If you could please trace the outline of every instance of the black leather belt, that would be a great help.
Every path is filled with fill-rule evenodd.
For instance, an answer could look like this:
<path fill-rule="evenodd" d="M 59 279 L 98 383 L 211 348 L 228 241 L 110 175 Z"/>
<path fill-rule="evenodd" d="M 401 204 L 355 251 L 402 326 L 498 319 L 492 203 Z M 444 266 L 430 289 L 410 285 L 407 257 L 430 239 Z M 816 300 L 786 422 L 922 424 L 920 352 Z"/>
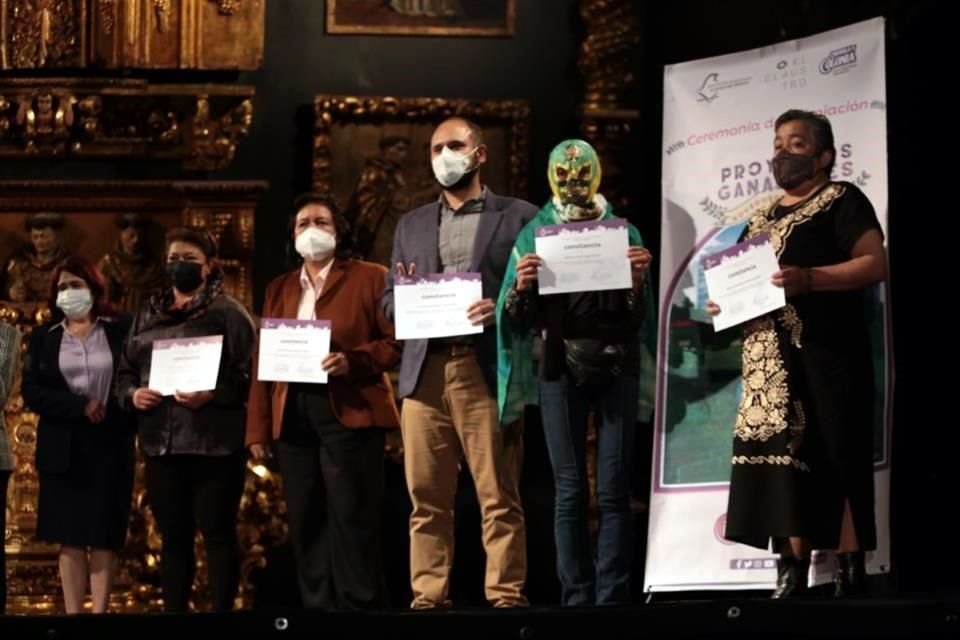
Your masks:
<path fill-rule="evenodd" d="M 475 346 L 470 344 L 462 344 L 438 343 L 431 342 L 428 346 L 428 353 L 446 355 L 452 357 L 457 357 L 475 354 L 476 350 Z"/>

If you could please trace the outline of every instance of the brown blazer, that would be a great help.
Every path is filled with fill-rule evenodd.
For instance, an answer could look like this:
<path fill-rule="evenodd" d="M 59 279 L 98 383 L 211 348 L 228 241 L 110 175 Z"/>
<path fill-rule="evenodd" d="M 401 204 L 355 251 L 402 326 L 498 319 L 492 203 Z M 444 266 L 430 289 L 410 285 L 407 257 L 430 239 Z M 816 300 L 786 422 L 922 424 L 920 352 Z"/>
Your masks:
<path fill-rule="evenodd" d="M 330 376 L 328 386 L 332 407 L 340 423 L 349 428 L 379 427 L 394 428 L 399 427 L 399 415 L 391 384 L 386 372 L 396 367 L 401 357 L 401 346 L 394 338 L 394 325 L 386 320 L 381 309 L 380 300 L 384 289 L 386 269 L 382 266 L 362 261 L 335 259 L 316 305 L 316 318 L 332 322 L 331 352 L 344 352 L 349 362 L 349 373 L 347 378 Z M 253 364 L 253 381 L 250 389 L 245 444 L 266 444 L 280 437 L 288 383 L 259 381 L 257 352 Z M 275 279 L 268 285 L 262 314 L 263 318 L 296 318 L 301 292 L 299 268 Z"/>

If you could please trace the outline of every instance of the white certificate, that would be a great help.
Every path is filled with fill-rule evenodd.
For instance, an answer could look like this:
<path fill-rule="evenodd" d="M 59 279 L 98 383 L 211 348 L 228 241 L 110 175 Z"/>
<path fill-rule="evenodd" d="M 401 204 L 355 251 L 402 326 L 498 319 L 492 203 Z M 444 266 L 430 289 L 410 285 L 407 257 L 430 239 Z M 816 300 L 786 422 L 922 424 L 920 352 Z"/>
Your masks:
<path fill-rule="evenodd" d="M 629 243 L 627 222 L 619 217 L 604 221 L 593 221 L 543 226 L 535 229 L 535 251 L 542 261 L 538 276 L 539 282 L 539 294 L 545 295 L 574 292 L 627 289 L 632 287 L 631 267 L 627 254 Z"/>
<path fill-rule="evenodd" d="M 261 324 L 258 364 L 258 379 L 262 381 L 274 381 L 316 383 L 326 384 L 328 380 L 328 374 L 321 366 L 322 361 L 329 354 L 332 325 L 330 321 L 320 320 L 316 321 L 275 318 L 263 318 Z"/>
<path fill-rule="evenodd" d="M 157 340 L 153 343 L 148 387 L 166 396 L 172 396 L 177 391 L 185 393 L 212 390 L 216 387 L 221 358 L 223 335 Z"/>
<path fill-rule="evenodd" d="M 416 275 L 411 277 L 398 276 L 395 281 L 394 293 L 396 338 L 400 340 L 438 338 L 483 333 L 483 325 L 473 325 L 467 317 L 467 307 L 483 298 L 481 277 L 479 273 L 446 273 L 442 274 Z"/>
<path fill-rule="evenodd" d="M 718 331 L 760 316 L 785 306 L 785 295 L 783 289 L 772 284 L 771 278 L 780 268 L 768 234 L 762 234 L 721 252 L 707 256 L 702 259 L 709 298 L 720 307 L 720 313 L 713 318 L 714 329 Z"/>

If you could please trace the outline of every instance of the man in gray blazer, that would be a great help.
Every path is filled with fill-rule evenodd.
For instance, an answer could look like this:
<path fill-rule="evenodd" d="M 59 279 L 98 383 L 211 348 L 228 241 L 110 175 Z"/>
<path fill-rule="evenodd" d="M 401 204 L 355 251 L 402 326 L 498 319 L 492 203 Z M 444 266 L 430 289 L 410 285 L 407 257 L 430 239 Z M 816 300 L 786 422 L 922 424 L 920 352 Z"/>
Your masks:
<path fill-rule="evenodd" d="M 527 606 L 522 590 L 526 579 L 526 548 L 524 518 L 518 488 L 522 454 L 521 425 L 499 425 L 497 402 L 497 351 L 495 305 L 512 247 L 521 228 L 536 215 L 537 208 L 525 201 L 496 195 L 480 183 L 480 170 L 488 155 L 481 128 L 462 118 L 450 118 L 439 125 L 430 140 L 433 172 L 443 188 L 440 200 L 403 215 L 395 231 L 392 264 L 383 298 L 384 315 L 394 320 L 394 275 L 480 272 L 484 297 L 469 308 L 468 316 L 475 325 L 484 325 L 483 334 L 426 340 L 405 341 L 397 394 L 403 400 L 401 420 L 406 478 L 413 508 L 410 518 L 412 608 L 449 607 L 449 578 L 453 557 L 453 510 L 460 461 L 464 458 L 475 483 L 482 516 L 482 538 L 487 557 L 485 595 L 494 607 Z"/>

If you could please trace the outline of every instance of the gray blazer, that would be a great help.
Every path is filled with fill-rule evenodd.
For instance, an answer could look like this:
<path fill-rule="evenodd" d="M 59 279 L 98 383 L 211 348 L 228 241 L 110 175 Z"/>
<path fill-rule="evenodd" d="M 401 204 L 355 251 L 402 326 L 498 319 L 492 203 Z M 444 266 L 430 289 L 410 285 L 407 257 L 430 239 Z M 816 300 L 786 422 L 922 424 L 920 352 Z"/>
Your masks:
<path fill-rule="evenodd" d="M 488 189 L 475 240 L 471 271 L 481 273 L 483 297 L 497 300 L 506 268 L 515 240 L 523 226 L 536 215 L 538 209 L 530 203 L 519 199 L 498 196 Z M 401 217 L 396 227 L 391 264 L 382 301 L 385 316 L 392 322 L 394 318 L 394 277 L 397 263 L 407 264 L 414 263 L 418 274 L 440 273 L 439 239 L 440 203 L 434 202 L 413 210 Z M 416 388 L 427 351 L 428 339 L 404 341 L 398 388 L 398 398 L 409 396 Z M 484 377 L 492 395 L 497 396 L 496 326 L 490 324 L 483 333 L 472 336 Z"/>

